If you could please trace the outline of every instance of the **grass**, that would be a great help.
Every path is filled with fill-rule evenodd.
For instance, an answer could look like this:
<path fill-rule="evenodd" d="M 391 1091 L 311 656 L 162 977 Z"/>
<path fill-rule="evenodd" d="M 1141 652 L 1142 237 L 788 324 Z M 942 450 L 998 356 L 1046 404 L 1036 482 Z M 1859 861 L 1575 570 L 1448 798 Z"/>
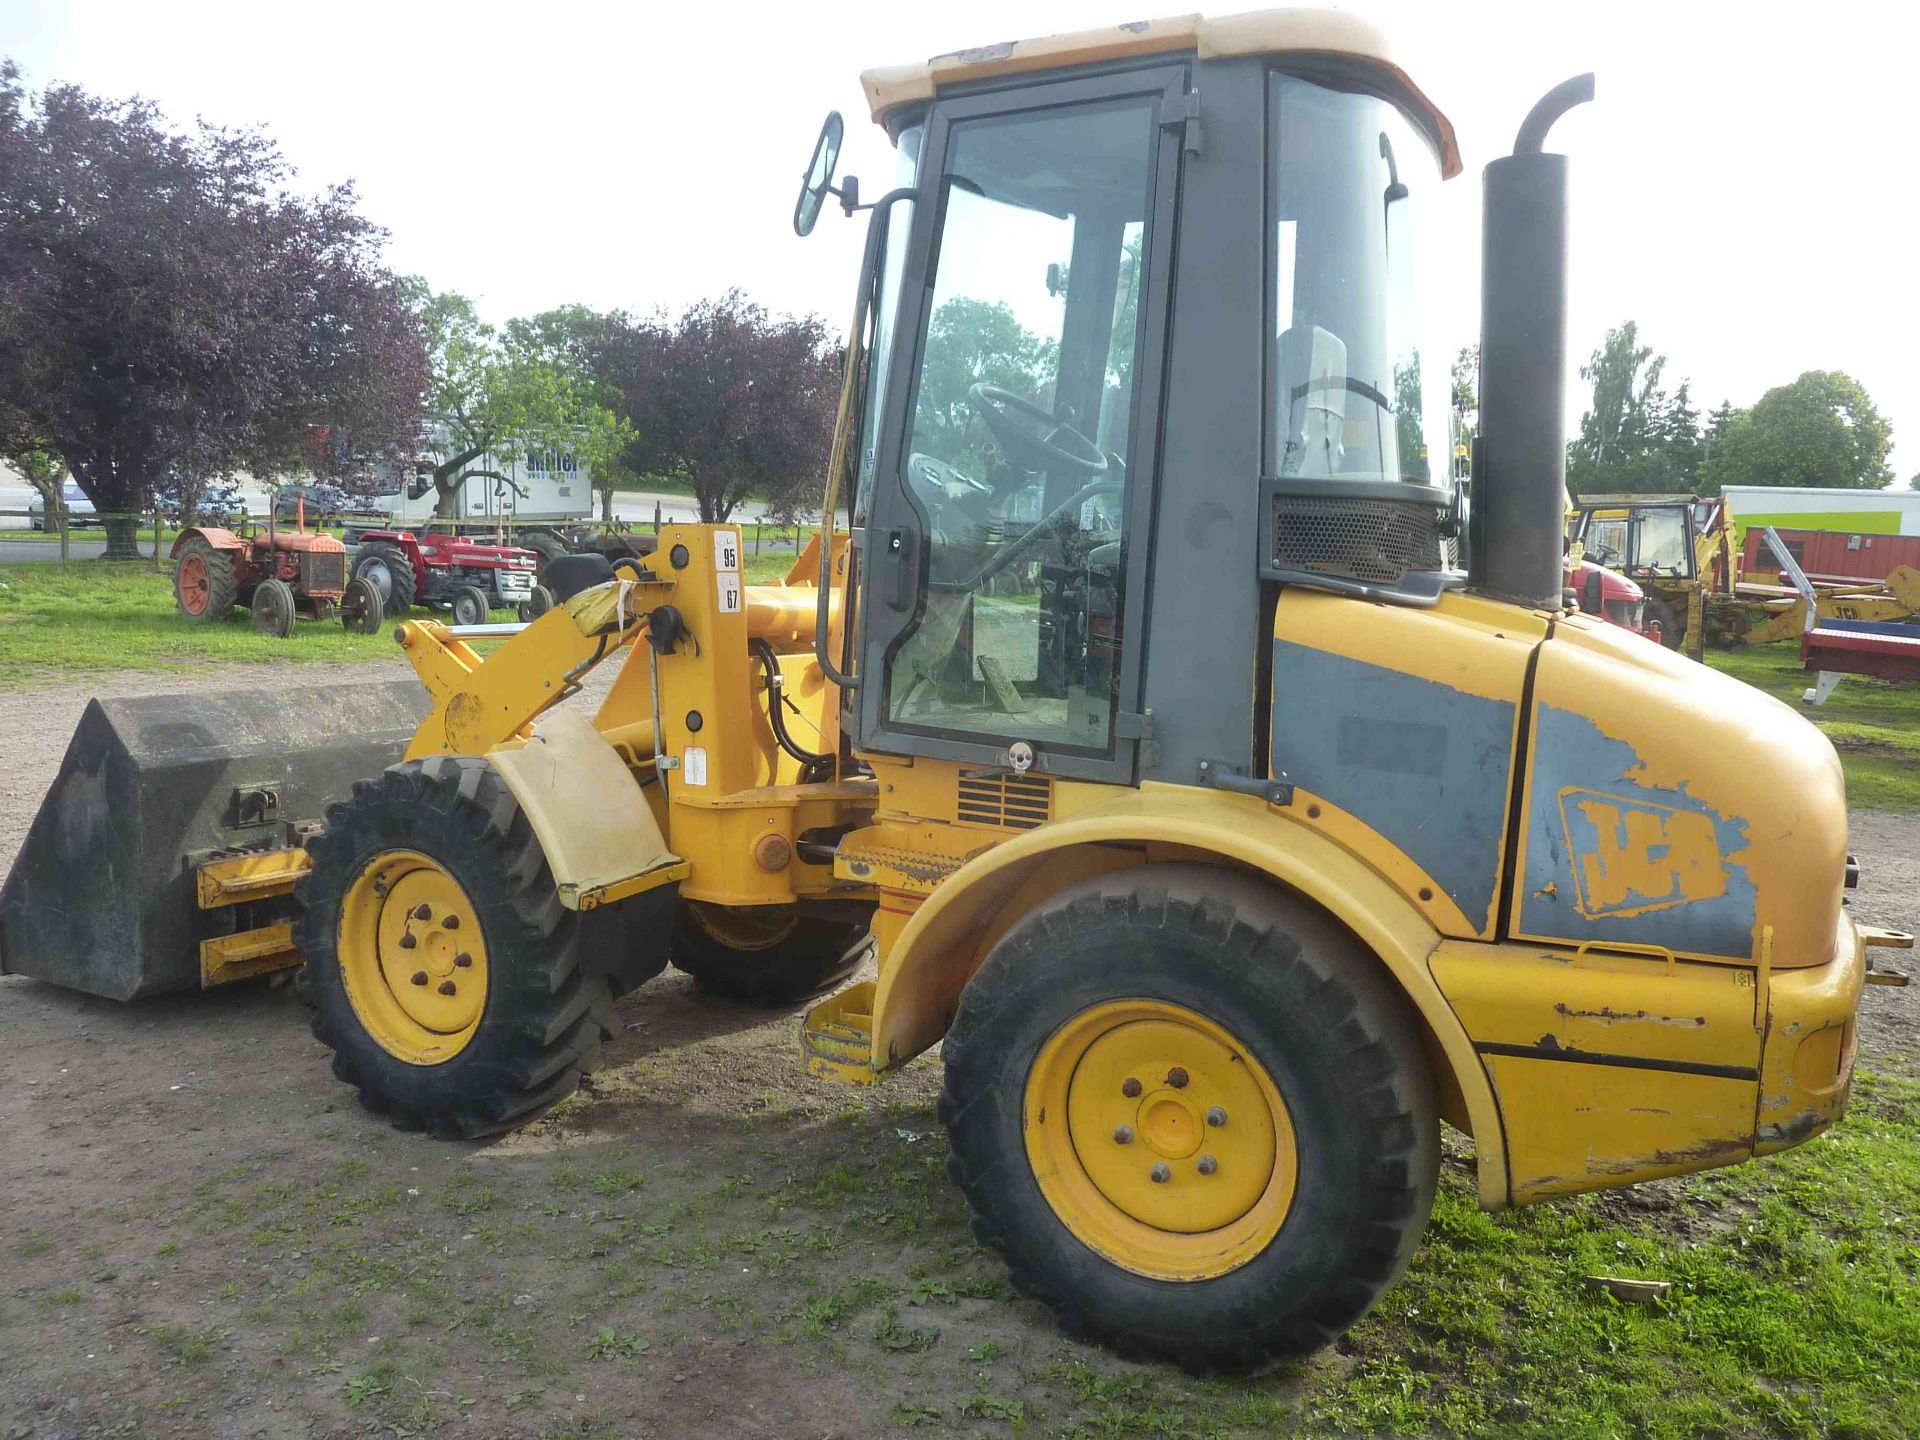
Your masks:
<path fill-rule="evenodd" d="M 212 1367 L 241 1335 L 322 1376 L 356 1424 L 378 1422 L 400 1433 L 457 1433 L 461 1412 L 541 1411 L 643 1395 L 726 1337 L 788 1367 L 797 1386 L 825 1368 L 857 1376 L 877 1424 L 852 1431 L 1172 1437 L 1401 1435 L 1845 1437 L 1880 1440 L 1920 1433 L 1920 1243 L 1910 1221 L 1920 1203 L 1920 1078 L 1861 1075 L 1850 1116 L 1830 1134 L 1769 1160 L 1607 1195 L 1493 1215 L 1478 1210 L 1464 1148 L 1450 1150 L 1426 1239 L 1404 1279 L 1336 1347 L 1259 1378 L 1192 1378 L 1072 1342 L 1006 1285 L 1000 1263 L 970 1240 L 931 1112 L 882 1104 L 820 1126 L 720 1121 L 700 1139 L 701 1164 L 657 1166 L 644 1191 L 592 1182 L 646 1165 L 644 1140 L 574 1146 L 564 1159 L 504 1155 L 484 1162 L 496 1239 L 446 1203 L 396 1204 L 396 1177 L 418 1178 L 437 1198 L 477 1193 L 467 1161 L 438 1183 L 402 1169 L 405 1142 L 376 1138 L 373 1163 L 341 1159 L 303 1190 L 274 1180 L 287 1154 L 241 1162 L 197 1185 L 191 1198 L 144 1200 L 139 1220 L 179 1231 L 248 1290 L 207 1299 L 193 1325 L 153 1320 L 138 1330 L 165 1367 Z M 1669 1281 L 1659 1303 L 1625 1304 L 1581 1282 L 1598 1273 Z M 545 1415 L 526 1428 L 603 1423 L 589 1413 Z"/>
<path fill-rule="evenodd" d="M 300 622 L 286 641 L 254 633 L 244 610 L 220 624 L 196 624 L 176 614 L 169 568 L 156 569 L 151 562 L 80 560 L 65 564 L 28 562 L 0 565 L 0 689 L 47 683 L 78 674 L 115 670 L 180 671 L 208 665 L 271 662 L 389 660 L 399 655 L 388 634 L 351 635 L 338 623 Z M 756 556 L 748 540 L 743 573 L 749 584 L 782 581 L 793 562 L 792 552 L 767 546 Z M 495 611 L 494 620 L 512 620 L 511 612 Z"/>
<path fill-rule="evenodd" d="M 1846 774 L 1850 805 L 1890 811 L 1920 812 L 1920 684 L 1905 684 L 1863 676 L 1846 676 L 1822 707 L 1803 706 L 1800 698 L 1814 677 L 1802 667 L 1796 645 L 1785 643 L 1751 649 L 1708 652 L 1709 665 L 1787 702 L 1819 726 L 1834 743 Z"/>

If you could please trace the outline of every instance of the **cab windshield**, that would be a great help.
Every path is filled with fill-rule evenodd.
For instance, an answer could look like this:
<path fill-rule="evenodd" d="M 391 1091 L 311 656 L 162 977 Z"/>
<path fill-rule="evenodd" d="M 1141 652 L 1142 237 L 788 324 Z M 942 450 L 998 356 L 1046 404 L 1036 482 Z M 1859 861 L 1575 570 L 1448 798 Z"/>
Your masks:
<path fill-rule="evenodd" d="M 1416 210 L 1441 181 L 1428 145 L 1391 104 L 1369 95 L 1340 91 L 1287 74 L 1270 76 L 1273 225 L 1269 264 L 1274 322 L 1268 393 L 1270 466 L 1282 477 L 1411 482 L 1439 487 L 1451 485 L 1450 347 L 1423 328 L 1413 236 Z"/>
<path fill-rule="evenodd" d="M 1686 540 L 1686 511 L 1679 507 L 1648 509 L 1637 518 L 1639 531 L 1634 564 L 1636 570 L 1666 576 L 1678 577 L 1687 574 L 1688 560 Z"/>

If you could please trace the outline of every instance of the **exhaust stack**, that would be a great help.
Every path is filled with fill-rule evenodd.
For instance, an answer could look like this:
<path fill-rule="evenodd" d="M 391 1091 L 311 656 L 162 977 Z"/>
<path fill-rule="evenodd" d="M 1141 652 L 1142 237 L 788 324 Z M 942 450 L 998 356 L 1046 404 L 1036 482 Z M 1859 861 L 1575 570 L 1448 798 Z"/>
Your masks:
<path fill-rule="evenodd" d="M 1565 373 L 1567 354 L 1568 157 L 1541 151 L 1548 130 L 1567 110 L 1594 98 L 1594 76 L 1590 73 L 1568 79 L 1541 98 L 1520 127 L 1512 155 L 1488 163 L 1483 173 L 1483 250 L 1479 452 L 1475 458 L 1471 556 L 1474 588 L 1492 597 L 1536 607 L 1561 608 L 1565 514 Z"/>

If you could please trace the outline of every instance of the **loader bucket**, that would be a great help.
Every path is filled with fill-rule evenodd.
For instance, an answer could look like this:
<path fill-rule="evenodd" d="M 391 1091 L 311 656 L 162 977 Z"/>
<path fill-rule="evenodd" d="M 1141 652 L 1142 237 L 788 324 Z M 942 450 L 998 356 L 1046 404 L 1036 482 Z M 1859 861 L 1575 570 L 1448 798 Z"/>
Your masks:
<path fill-rule="evenodd" d="M 90 701 L 0 894 L 0 973 L 24 975 L 121 1001 L 202 985 L 200 943 L 288 916 L 287 885 L 273 899 L 202 909 L 195 876 L 202 863 L 220 856 L 300 845 L 330 803 L 348 797 L 353 783 L 397 762 L 430 705 L 418 681 L 410 679 L 318 688 L 184 694 Z"/>

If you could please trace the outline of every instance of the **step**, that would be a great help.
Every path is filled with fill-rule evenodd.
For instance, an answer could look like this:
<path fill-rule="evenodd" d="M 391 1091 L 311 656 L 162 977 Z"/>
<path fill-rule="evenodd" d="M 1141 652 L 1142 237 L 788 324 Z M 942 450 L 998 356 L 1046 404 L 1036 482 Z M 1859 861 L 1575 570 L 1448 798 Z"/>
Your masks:
<path fill-rule="evenodd" d="M 278 923 L 204 940 L 200 944 L 201 985 L 207 988 L 298 965 L 303 962 L 303 954 L 293 943 L 290 923 Z"/>
<path fill-rule="evenodd" d="M 811 1008 L 800 1029 L 808 1076 L 851 1085 L 870 1085 L 876 1082 L 872 1063 L 874 981 L 862 981 L 838 992 Z"/>
<path fill-rule="evenodd" d="M 280 848 L 233 855 L 204 862 L 196 870 L 198 907 L 204 910 L 288 894 L 297 880 L 311 869 L 311 857 L 304 848 Z"/>

